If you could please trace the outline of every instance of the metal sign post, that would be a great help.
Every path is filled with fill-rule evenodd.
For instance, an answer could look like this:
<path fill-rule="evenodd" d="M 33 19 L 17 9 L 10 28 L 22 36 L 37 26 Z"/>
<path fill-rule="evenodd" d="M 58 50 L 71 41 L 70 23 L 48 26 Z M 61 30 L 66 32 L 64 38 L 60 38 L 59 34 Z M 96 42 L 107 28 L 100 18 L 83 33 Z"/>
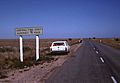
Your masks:
<path fill-rule="evenodd" d="M 23 41 L 21 40 L 23 40 L 21 35 L 20 37 L 20 61 L 23 62 Z"/>
<path fill-rule="evenodd" d="M 36 28 L 30 27 L 26 27 L 28 28 L 16 28 L 16 35 L 19 35 L 20 36 L 19 40 L 20 38 L 20 61 L 23 62 L 23 41 L 22 36 L 27 35 L 36 35 L 36 60 L 40 59 L 39 58 L 39 35 L 43 34 L 43 30 L 42 27 L 34 27 Z"/>
<path fill-rule="evenodd" d="M 40 59 L 39 58 L 39 37 L 40 36 L 36 35 L 36 60 Z"/>

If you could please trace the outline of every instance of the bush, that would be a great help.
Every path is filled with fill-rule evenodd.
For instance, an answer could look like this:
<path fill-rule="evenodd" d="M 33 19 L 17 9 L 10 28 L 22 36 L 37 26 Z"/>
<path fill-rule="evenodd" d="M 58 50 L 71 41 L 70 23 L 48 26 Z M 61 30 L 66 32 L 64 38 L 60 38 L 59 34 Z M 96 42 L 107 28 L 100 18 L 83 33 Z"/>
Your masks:
<path fill-rule="evenodd" d="M 0 52 L 5 52 L 5 49 L 1 48 L 0 47 Z"/>
<path fill-rule="evenodd" d="M 32 67 L 35 61 L 34 60 L 30 61 L 32 60 L 24 60 L 24 62 L 19 62 L 21 61 L 17 59 L 13 59 L 12 62 L 13 64 L 11 66 L 12 68 L 21 69 L 25 68 L 25 66 L 30 67 L 31 65 Z"/>
<path fill-rule="evenodd" d="M 119 41 L 119 38 L 116 38 L 113 40 L 118 41 Z"/>
<path fill-rule="evenodd" d="M 67 39 L 70 41 L 72 41 L 72 38 Z"/>
<path fill-rule="evenodd" d="M 23 49 L 24 52 L 31 51 L 32 49 L 30 47 L 26 46 L 24 46 Z"/>
<path fill-rule="evenodd" d="M 89 41 L 91 39 L 89 36 Z"/>
<path fill-rule="evenodd" d="M 93 39 L 96 39 L 96 37 L 93 37 Z"/>
<path fill-rule="evenodd" d="M 15 51 L 11 48 L 4 47 L 0 48 L 0 52 L 11 52 Z"/>

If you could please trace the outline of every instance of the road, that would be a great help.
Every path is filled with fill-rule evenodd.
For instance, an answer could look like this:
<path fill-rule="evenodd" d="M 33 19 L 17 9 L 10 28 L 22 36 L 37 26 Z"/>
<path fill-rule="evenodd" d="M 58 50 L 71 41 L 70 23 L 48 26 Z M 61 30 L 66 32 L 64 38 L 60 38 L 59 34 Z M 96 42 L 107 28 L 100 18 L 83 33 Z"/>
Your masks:
<path fill-rule="evenodd" d="M 47 83 L 119 83 L 120 81 L 120 51 L 117 50 L 105 45 L 97 43 L 91 40 L 84 40 L 83 43 L 80 48 L 78 48 L 77 52 L 64 63 L 63 66 L 62 66 L 55 70 L 51 76 L 44 82 Z"/>

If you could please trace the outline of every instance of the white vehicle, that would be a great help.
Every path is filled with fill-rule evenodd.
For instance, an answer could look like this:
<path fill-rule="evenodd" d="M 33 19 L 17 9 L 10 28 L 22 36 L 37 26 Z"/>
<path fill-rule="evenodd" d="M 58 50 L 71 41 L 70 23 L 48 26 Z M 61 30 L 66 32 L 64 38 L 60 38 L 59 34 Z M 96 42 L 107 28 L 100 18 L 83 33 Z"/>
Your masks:
<path fill-rule="evenodd" d="M 70 47 L 67 42 L 68 41 L 56 41 L 52 43 L 50 49 L 51 53 L 58 52 L 63 52 L 68 53 L 70 51 Z"/>

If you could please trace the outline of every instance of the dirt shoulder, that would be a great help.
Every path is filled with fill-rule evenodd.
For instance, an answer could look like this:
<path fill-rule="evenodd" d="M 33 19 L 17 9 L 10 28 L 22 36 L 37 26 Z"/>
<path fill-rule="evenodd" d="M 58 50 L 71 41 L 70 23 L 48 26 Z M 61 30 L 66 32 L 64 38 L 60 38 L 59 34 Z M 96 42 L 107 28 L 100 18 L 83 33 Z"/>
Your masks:
<path fill-rule="evenodd" d="M 54 60 L 50 62 L 46 62 L 42 64 L 36 65 L 29 67 L 23 68 L 25 69 L 20 69 L 9 72 L 7 76 L 8 76 L 8 78 L 2 79 L 0 79 L 0 83 L 44 83 L 44 79 L 47 79 L 54 70 L 59 67 L 72 55 L 73 55 L 80 46 L 82 44 L 76 44 L 71 46 L 71 50 L 69 54 L 68 55 L 58 56 L 54 56 Z"/>

